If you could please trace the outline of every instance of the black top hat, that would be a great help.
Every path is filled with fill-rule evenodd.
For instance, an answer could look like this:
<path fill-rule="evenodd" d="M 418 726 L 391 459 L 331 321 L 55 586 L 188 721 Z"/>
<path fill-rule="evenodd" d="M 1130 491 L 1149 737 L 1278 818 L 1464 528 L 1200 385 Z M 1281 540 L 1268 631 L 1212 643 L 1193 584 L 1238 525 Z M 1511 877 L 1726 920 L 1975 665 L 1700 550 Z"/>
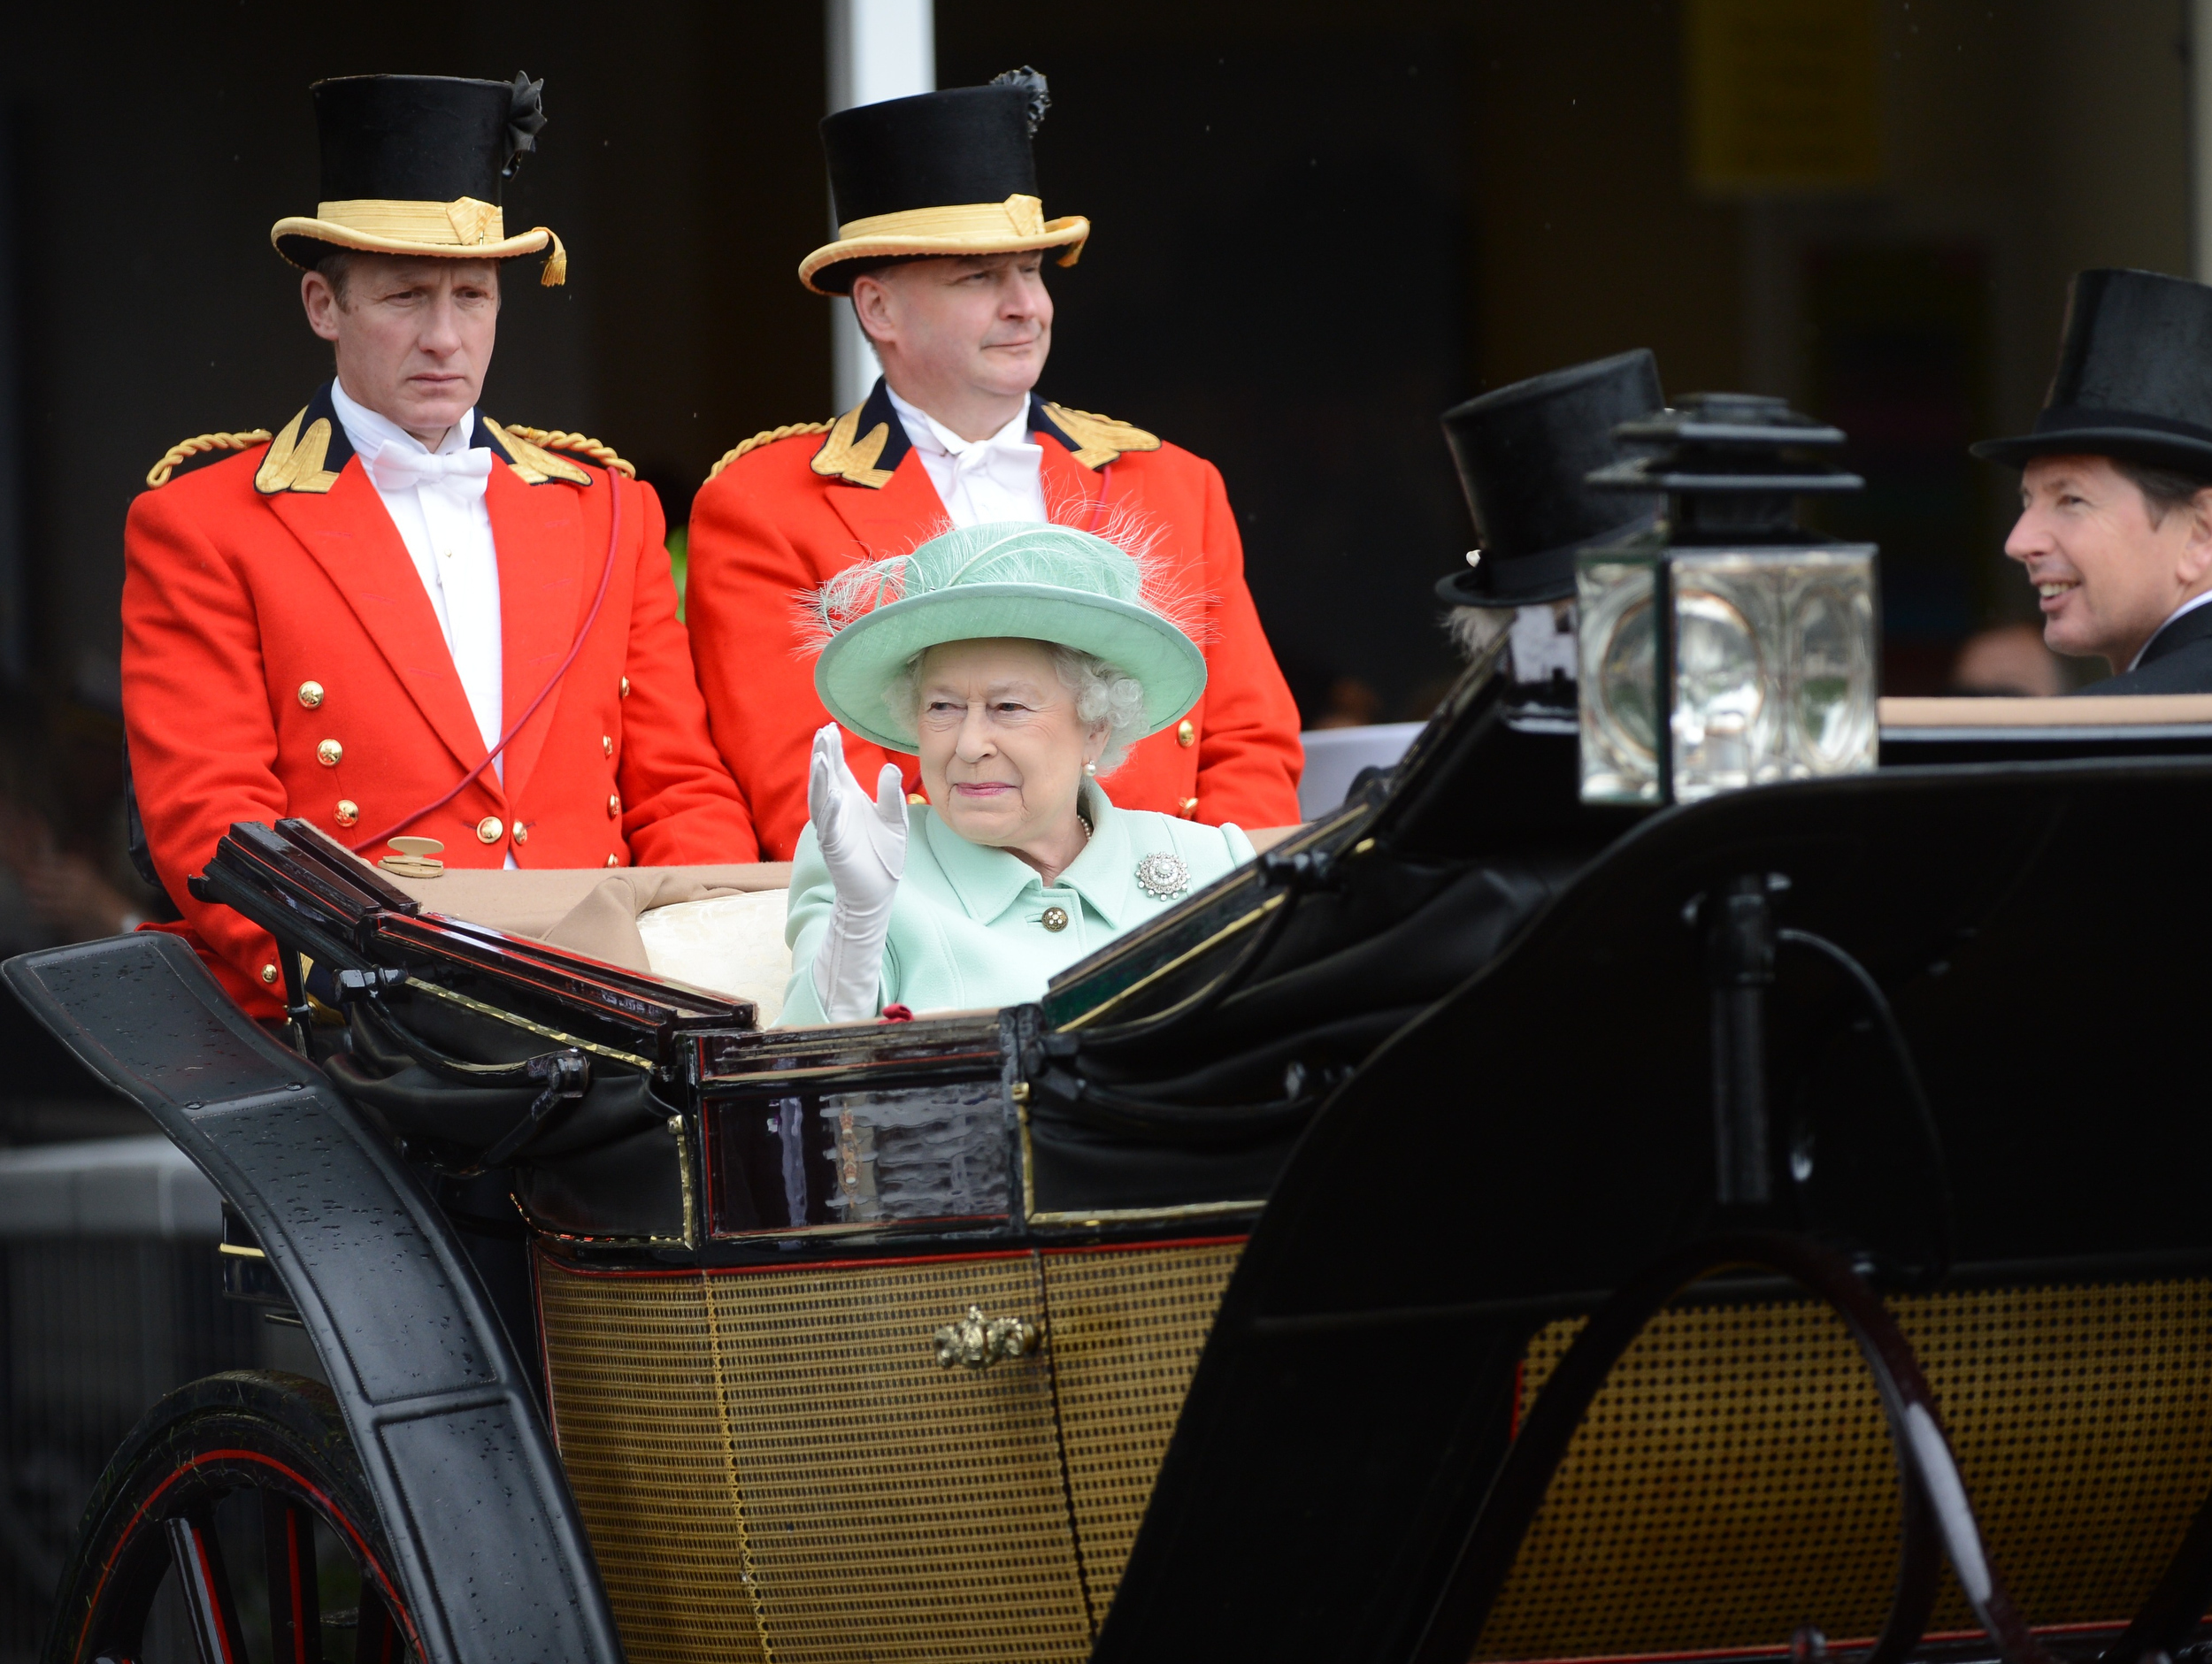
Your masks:
<path fill-rule="evenodd" d="M 1971 447 L 1973 455 L 2016 468 L 2038 455 L 2095 454 L 2212 478 L 2212 287 L 2161 274 L 2134 270 L 2093 269 L 2078 272 L 2070 282 L 2059 359 L 2047 398 L 2029 435 L 1982 441 Z"/>
<path fill-rule="evenodd" d="M 288 217 L 273 226 L 271 241 L 286 259 L 307 268 L 335 249 L 402 255 L 502 259 L 553 248 L 542 280 L 550 285 L 565 280 L 566 257 L 557 235 L 542 226 L 510 237 L 505 232 L 499 193 L 544 125 L 541 82 L 518 73 L 512 83 L 445 77 L 379 75 L 328 79 L 312 86 L 320 147 L 321 196 L 315 215 Z"/>
<path fill-rule="evenodd" d="M 1663 497 L 1591 488 L 1585 476 L 1617 460 L 1613 428 L 1664 406 L 1654 356 L 1648 349 L 1637 350 L 1534 377 L 1477 397 L 1446 412 L 1441 420 L 1483 547 L 1471 569 L 1439 580 L 1437 594 L 1457 606 L 1507 608 L 1571 598 L 1575 593 L 1575 554 L 1584 547 L 1630 535 L 1655 522 Z"/>
<path fill-rule="evenodd" d="M 1025 67 L 1002 74 L 987 86 L 955 88 L 849 108 L 828 116 L 819 124 L 840 228 L 837 240 L 811 252 L 798 268 L 801 282 L 818 293 L 846 294 L 852 280 L 838 269 L 847 262 L 887 257 L 961 255 L 1065 248 L 1057 264 L 1073 265 L 1088 234 L 1089 222 L 1079 216 L 1045 220 L 1037 190 L 1031 140 L 1049 104 L 1045 77 Z"/>

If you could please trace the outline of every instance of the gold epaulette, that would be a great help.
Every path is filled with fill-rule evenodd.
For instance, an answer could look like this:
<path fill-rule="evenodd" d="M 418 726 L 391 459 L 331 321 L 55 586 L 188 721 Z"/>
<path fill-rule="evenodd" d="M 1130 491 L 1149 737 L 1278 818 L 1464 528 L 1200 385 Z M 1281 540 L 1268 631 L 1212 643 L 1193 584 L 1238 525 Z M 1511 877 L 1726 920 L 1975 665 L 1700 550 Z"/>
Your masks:
<path fill-rule="evenodd" d="M 146 475 L 145 483 L 150 489 L 157 489 L 169 482 L 178 466 L 192 457 L 216 450 L 242 450 L 272 439 L 270 430 L 257 429 L 241 432 L 215 432 L 195 436 L 173 446 Z"/>
<path fill-rule="evenodd" d="M 521 426 L 502 425 L 502 431 L 543 449 L 565 451 L 590 458 L 634 479 L 637 477 L 635 466 L 620 456 L 610 447 L 586 436 L 558 430 L 548 430 Z"/>
<path fill-rule="evenodd" d="M 763 430 L 730 449 L 710 470 L 707 479 L 710 482 L 731 464 L 757 448 L 792 436 L 828 432 L 832 424 L 826 422 L 803 422 Z"/>
<path fill-rule="evenodd" d="M 1157 436 L 1125 422 L 1048 402 L 1042 406 L 1046 413 L 1061 430 L 1078 443 L 1073 458 L 1083 465 L 1094 469 L 1125 453 L 1158 450 L 1163 442 Z"/>

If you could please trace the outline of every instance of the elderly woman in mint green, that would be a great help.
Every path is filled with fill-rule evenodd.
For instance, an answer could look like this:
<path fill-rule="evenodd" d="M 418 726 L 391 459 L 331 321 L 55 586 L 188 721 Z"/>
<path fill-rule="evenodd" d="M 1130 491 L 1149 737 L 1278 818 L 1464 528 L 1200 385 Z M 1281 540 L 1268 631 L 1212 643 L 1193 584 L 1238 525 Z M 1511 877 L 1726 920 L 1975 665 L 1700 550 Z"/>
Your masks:
<path fill-rule="evenodd" d="M 1051 976 L 1254 855 L 1243 832 L 1115 808 L 1101 785 L 1135 740 L 1175 724 L 1204 689 L 1205 660 L 1160 596 L 1148 594 L 1143 561 L 1106 539 L 1049 524 L 987 524 L 951 531 L 902 557 L 865 564 L 838 575 L 816 601 L 825 643 L 814 678 L 824 704 L 846 729 L 890 749 L 918 755 L 927 803 L 904 803 L 896 767 L 884 767 L 872 800 L 850 774 L 834 724 L 818 732 L 810 768 L 810 823 L 795 850 L 787 932 L 794 964 L 782 1024 L 873 1018 L 894 1003 L 915 1010 L 995 1007 L 1039 998 Z"/>

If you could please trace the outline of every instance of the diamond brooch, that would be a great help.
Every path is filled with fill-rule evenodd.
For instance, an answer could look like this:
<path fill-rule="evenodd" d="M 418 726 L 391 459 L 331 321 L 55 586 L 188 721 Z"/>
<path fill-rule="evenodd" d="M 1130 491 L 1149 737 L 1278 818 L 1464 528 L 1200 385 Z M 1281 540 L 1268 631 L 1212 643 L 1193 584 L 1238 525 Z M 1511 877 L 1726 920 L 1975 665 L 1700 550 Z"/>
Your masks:
<path fill-rule="evenodd" d="M 1174 900 L 1185 893 L 1189 885 L 1189 871 L 1186 863 L 1176 855 L 1164 852 L 1156 852 L 1144 855 L 1136 865 L 1135 877 L 1140 888 L 1150 898 L 1163 901 Z"/>

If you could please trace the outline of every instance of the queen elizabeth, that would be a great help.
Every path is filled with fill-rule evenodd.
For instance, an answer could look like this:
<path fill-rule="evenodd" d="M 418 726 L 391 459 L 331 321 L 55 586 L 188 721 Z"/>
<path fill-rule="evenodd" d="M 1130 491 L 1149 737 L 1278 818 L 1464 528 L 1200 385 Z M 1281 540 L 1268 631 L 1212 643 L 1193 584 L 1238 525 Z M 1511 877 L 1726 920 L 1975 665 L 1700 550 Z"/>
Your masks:
<path fill-rule="evenodd" d="M 873 1018 L 893 1004 L 917 1010 L 995 1007 L 1036 999 L 1054 974 L 1254 856 L 1244 832 L 1114 808 L 1102 785 L 1136 740 L 1176 724 L 1203 693 L 1207 671 L 1200 648 L 1173 620 L 1174 599 L 1148 592 L 1143 554 L 1071 527 L 1022 523 L 978 525 L 949 532 L 901 556 L 848 568 L 813 598 L 823 643 L 814 675 L 818 695 L 837 721 L 817 732 L 809 781 L 810 823 L 795 849 L 786 936 L 794 959 L 782 1024 Z M 904 802 L 898 769 L 885 765 L 872 799 L 850 773 L 838 726 L 918 760 L 926 802 Z"/>

